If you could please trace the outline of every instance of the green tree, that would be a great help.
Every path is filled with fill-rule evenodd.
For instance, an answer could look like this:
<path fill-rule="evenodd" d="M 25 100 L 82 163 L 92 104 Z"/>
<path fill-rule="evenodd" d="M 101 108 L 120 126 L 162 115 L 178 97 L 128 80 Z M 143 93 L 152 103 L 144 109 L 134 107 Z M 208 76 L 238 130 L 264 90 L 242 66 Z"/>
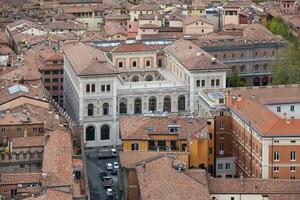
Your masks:
<path fill-rule="evenodd" d="M 294 45 L 292 43 L 288 45 L 288 47 L 278 53 L 272 65 L 272 84 L 278 85 L 279 84 L 300 84 L 300 49 L 298 45 Z"/>
<path fill-rule="evenodd" d="M 238 70 L 235 70 L 230 74 L 229 79 L 229 86 L 232 87 L 244 87 L 245 85 L 246 84 L 242 81 L 241 80 L 241 79 L 238 72 L 236 71 Z"/>
<path fill-rule="evenodd" d="M 282 18 L 278 16 L 274 17 L 273 16 L 272 20 L 268 21 L 267 26 L 267 27 L 273 34 L 282 36 L 285 39 L 292 43 L 297 47 L 299 46 L 299 42 L 295 36 L 293 35 L 289 26 L 286 22 L 284 22 Z"/>

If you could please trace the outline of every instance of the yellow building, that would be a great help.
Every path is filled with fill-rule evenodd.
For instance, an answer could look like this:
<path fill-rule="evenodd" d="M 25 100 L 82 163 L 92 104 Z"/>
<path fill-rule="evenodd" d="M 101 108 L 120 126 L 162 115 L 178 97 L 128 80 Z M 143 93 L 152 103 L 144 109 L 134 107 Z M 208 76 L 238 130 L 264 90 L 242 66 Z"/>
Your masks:
<path fill-rule="evenodd" d="M 120 128 L 123 151 L 139 151 L 178 152 L 176 158 L 185 162 L 188 167 L 204 167 L 212 172 L 214 160 L 211 147 L 213 147 L 213 139 L 208 132 L 208 128 L 206 120 L 197 118 L 193 118 L 164 116 L 153 116 L 149 117 L 141 116 L 133 116 L 129 117 L 120 117 Z"/>

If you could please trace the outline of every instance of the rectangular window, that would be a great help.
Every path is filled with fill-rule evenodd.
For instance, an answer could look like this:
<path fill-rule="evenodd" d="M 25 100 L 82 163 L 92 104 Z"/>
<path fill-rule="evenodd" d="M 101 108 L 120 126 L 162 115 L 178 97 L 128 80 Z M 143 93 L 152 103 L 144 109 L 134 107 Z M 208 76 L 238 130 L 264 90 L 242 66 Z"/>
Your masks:
<path fill-rule="evenodd" d="M 290 160 L 292 161 L 296 161 L 296 152 L 295 151 L 291 151 L 290 154 Z"/>
<path fill-rule="evenodd" d="M 131 150 L 139 150 L 139 144 L 137 143 L 132 143 L 131 146 Z"/>
<path fill-rule="evenodd" d="M 220 163 L 218 165 L 218 169 L 220 172 L 223 168 L 223 165 L 224 164 Z"/>
<path fill-rule="evenodd" d="M 58 86 L 52 86 L 52 90 L 56 91 L 60 88 Z"/>
<path fill-rule="evenodd" d="M 110 85 L 106 85 L 106 91 L 109 92 L 110 92 Z"/>
<path fill-rule="evenodd" d="M 60 80 L 58 78 L 54 78 L 53 77 L 52 82 L 58 82 Z"/>
<path fill-rule="evenodd" d="M 46 75 L 50 75 L 52 73 L 49 71 L 44 71 L 45 76 Z"/>
<path fill-rule="evenodd" d="M 52 74 L 59 74 L 59 70 L 54 70 L 53 69 Z"/>
<path fill-rule="evenodd" d="M 205 80 L 201 80 L 201 86 L 204 87 L 205 87 Z"/>
<path fill-rule="evenodd" d="M 274 161 L 279 161 L 280 160 L 280 156 L 279 152 L 276 151 L 276 153 L 275 151 L 273 157 Z"/>
<path fill-rule="evenodd" d="M 292 111 L 293 113 L 294 109 L 294 105 L 291 105 L 290 107 L 290 111 Z"/>
<path fill-rule="evenodd" d="M 45 84 L 46 83 L 49 83 L 51 80 L 48 78 L 44 79 Z"/>
<path fill-rule="evenodd" d="M 226 170 L 230 170 L 230 163 L 226 163 L 225 168 Z"/>
<path fill-rule="evenodd" d="M 220 139 L 224 139 L 224 133 L 221 133 L 220 135 Z"/>
<path fill-rule="evenodd" d="M 213 151 L 212 147 L 209 147 L 209 154 L 212 154 L 213 152 Z"/>
<path fill-rule="evenodd" d="M 105 92 L 105 85 L 101 85 L 101 92 Z"/>
<path fill-rule="evenodd" d="M 220 151 L 224 151 L 224 144 L 222 142 L 219 147 L 220 147 Z"/>
<path fill-rule="evenodd" d="M 223 129 L 224 127 L 224 122 L 222 120 L 220 123 L 220 128 Z"/>
<path fill-rule="evenodd" d="M 16 128 L 16 132 L 19 133 L 21 132 L 21 128 Z"/>
<path fill-rule="evenodd" d="M 281 112 L 281 107 L 279 106 L 277 106 L 277 112 Z"/>
<path fill-rule="evenodd" d="M 279 166 L 274 166 L 273 169 L 274 172 L 279 172 Z"/>
<path fill-rule="evenodd" d="M 118 64 L 119 68 L 123 68 L 123 62 L 119 62 Z"/>
<path fill-rule="evenodd" d="M 215 86 L 215 80 L 213 79 L 211 79 L 211 86 Z"/>
<path fill-rule="evenodd" d="M 291 166 L 290 169 L 291 172 L 295 172 L 296 171 L 296 167 L 295 166 Z"/>
<path fill-rule="evenodd" d="M 132 62 L 132 67 L 136 67 L 137 66 L 137 62 L 135 61 Z"/>
<path fill-rule="evenodd" d="M 146 67 L 150 67 L 151 65 L 151 64 L 150 60 L 147 60 L 146 63 Z"/>
<path fill-rule="evenodd" d="M 219 86 L 220 84 L 220 79 L 216 79 L 216 86 Z"/>
<path fill-rule="evenodd" d="M 223 117 L 224 116 L 224 112 L 220 112 L 220 117 Z"/>
<path fill-rule="evenodd" d="M 200 85 L 200 80 L 196 80 L 196 86 L 199 87 Z"/>

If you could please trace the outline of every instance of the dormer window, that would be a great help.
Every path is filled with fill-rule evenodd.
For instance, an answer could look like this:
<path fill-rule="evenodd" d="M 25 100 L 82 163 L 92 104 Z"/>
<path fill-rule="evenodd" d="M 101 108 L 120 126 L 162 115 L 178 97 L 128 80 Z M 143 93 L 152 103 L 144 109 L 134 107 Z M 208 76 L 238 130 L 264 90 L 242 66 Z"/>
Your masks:
<path fill-rule="evenodd" d="M 178 125 L 170 125 L 168 126 L 169 132 L 169 133 L 173 134 L 177 134 L 179 131 L 180 126 Z"/>

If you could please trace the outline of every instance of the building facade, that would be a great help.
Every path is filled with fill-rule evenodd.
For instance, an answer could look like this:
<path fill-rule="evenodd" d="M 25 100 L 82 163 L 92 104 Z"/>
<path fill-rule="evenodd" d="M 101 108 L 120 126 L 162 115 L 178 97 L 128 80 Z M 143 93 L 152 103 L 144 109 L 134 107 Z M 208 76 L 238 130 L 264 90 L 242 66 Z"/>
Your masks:
<path fill-rule="evenodd" d="M 74 45 L 69 42 L 64 50 L 65 56 L 65 108 L 70 114 L 74 113 L 73 118 L 83 123 L 85 131 L 85 139 L 87 146 L 112 145 L 120 144 L 118 129 L 118 120 L 120 115 L 139 115 L 147 113 L 163 113 L 163 112 L 184 114 L 196 112 L 196 88 L 225 88 L 226 72 L 228 68 L 220 62 L 216 62 L 210 55 L 191 42 L 184 40 L 180 40 L 162 45 L 154 43 L 122 43 L 113 48 L 105 53 L 92 47 L 79 43 Z M 86 48 L 86 52 L 93 52 L 91 56 L 86 56 L 85 62 L 78 61 L 77 57 L 79 52 L 74 47 Z M 193 56 L 192 63 L 189 56 Z M 85 70 L 81 69 L 85 66 Z"/>

